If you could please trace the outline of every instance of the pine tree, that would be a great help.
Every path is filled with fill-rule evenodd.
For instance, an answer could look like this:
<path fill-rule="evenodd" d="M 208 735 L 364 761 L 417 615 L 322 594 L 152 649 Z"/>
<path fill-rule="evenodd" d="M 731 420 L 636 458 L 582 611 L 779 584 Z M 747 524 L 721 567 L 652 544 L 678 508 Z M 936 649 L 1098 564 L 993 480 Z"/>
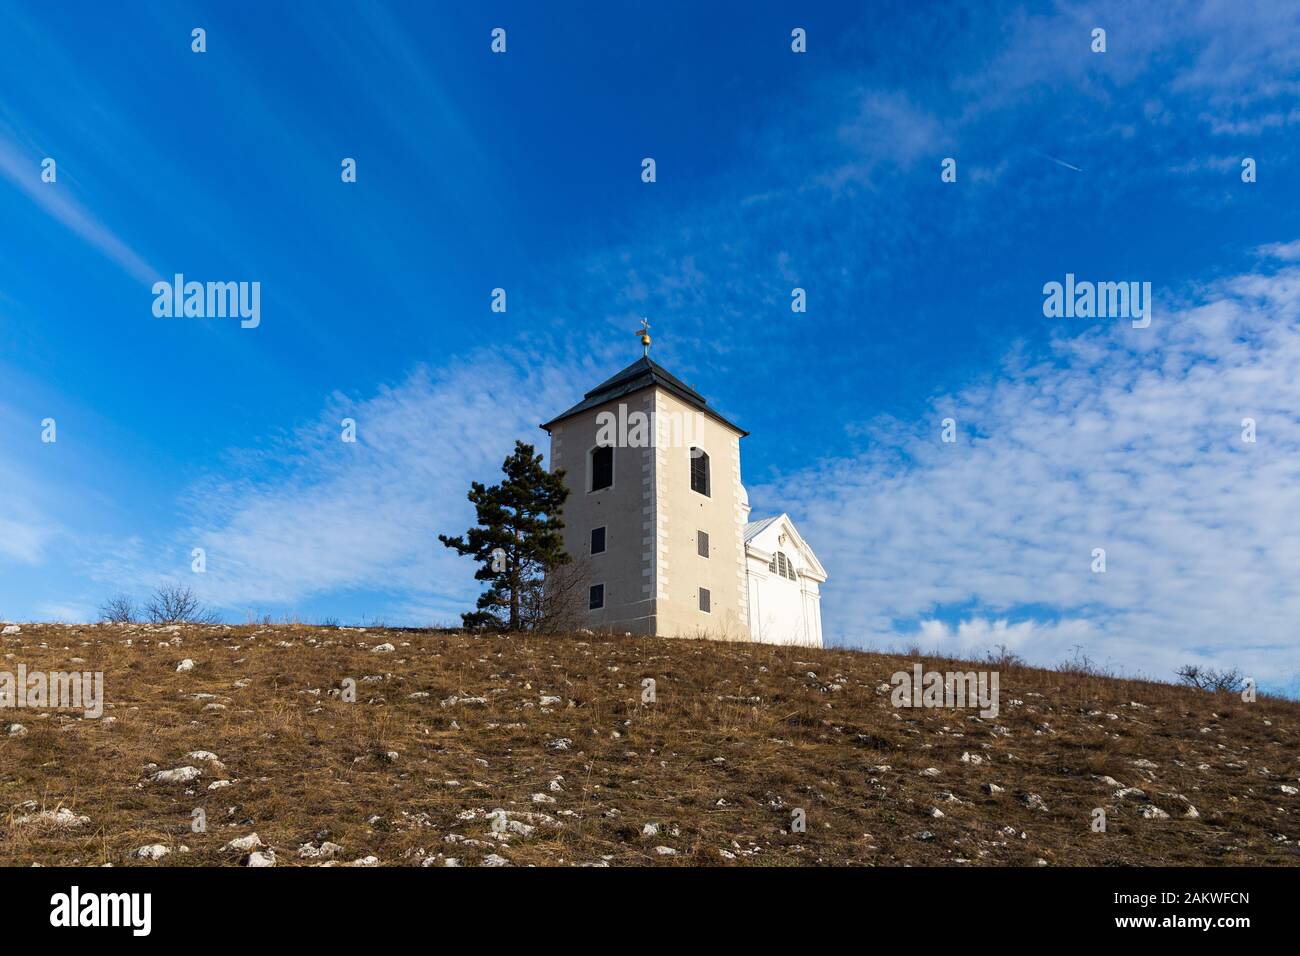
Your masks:
<path fill-rule="evenodd" d="M 503 462 L 504 481 L 490 487 L 473 481 L 467 498 L 475 505 L 477 525 L 458 537 L 438 536 L 441 543 L 463 555 L 470 555 L 482 565 L 475 573 L 475 579 L 490 582 L 489 589 L 479 597 L 476 612 L 462 614 L 465 626 L 517 631 L 525 626 L 521 606 L 528 591 L 539 589 L 544 575 L 571 560 L 563 549 L 560 512 L 569 493 L 561 471 L 549 472 L 542 467 L 542 458 L 531 445 L 516 440 L 514 452 Z"/>

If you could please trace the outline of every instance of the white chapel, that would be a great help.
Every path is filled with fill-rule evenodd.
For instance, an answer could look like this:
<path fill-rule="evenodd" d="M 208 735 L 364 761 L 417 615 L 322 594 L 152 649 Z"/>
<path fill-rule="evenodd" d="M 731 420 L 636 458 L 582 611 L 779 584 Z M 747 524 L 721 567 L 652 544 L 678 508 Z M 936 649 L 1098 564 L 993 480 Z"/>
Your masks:
<path fill-rule="evenodd" d="M 565 549 L 588 579 L 582 591 L 589 628 L 648 634 L 822 647 L 820 590 L 827 573 L 786 513 L 751 521 L 749 499 L 741 481 L 740 439 L 749 434 L 711 408 L 699 393 L 648 358 L 650 338 L 645 327 L 640 332 L 644 357 L 588 391 L 579 402 L 541 426 L 551 437 L 550 469 L 563 470 L 570 494 L 563 513 Z"/>

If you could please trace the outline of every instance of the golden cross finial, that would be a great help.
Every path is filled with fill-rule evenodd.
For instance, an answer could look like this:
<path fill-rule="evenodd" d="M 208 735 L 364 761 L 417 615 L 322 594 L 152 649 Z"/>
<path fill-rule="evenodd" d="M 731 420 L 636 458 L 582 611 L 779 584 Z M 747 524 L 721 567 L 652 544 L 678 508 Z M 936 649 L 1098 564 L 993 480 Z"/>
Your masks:
<path fill-rule="evenodd" d="M 645 316 L 640 319 L 641 324 L 641 328 L 634 333 L 639 336 L 643 347 L 643 356 L 648 358 L 649 349 L 651 344 L 651 338 L 649 334 L 650 324 Z"/>

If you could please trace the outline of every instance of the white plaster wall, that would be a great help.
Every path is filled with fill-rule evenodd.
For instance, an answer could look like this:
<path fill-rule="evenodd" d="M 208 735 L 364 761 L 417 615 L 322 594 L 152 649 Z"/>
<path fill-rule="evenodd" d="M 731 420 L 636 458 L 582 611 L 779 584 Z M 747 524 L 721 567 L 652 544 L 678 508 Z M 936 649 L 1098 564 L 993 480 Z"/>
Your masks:
<path fill-rule="evenodd" d="M 792 581 L 770 572 L 765 561 L 752 556 L 748 559 L 750 626 L 752 640 L 765 643 L 821 647 L 819 611 L 810 612 L 805 590 L 800 581 Z M 816 582 L 807 581 L 808 585 L 815 589 Z"/>
<path fill-rule="evenodd" d="M 751 542 L 752 550 L 746 557 L 749 621 L 751 640 L 766 643 L 822 647 L 819 586 L 818 581 L 800 573 L 794 582 L 768 569 L 771 556 L 778 550 L 782 551 L 798 572 L 805 568 L 804 559 L 792 542 L 783 545 L 778 542 L 782 523 L 777 523 L 767 529 Z"/>

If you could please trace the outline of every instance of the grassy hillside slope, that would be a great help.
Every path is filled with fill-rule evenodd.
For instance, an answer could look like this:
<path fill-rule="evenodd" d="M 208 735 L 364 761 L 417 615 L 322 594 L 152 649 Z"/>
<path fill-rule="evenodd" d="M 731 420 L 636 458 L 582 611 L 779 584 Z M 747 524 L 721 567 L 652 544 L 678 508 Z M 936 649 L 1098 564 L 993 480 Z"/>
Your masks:
<path fill-rule="evenodd" d="M 277 866 L 319 863 L 401 865 L 575 865 L 938 865 L 1297 864 L 1300 761 L 1300 704 L 1272 699 L 1252 703 L 1166 685 L 1013 667 L 1000 669 L 1001 714 L 984 720 L 974 710 L 893 708 L 885 682 L 917 659 L 878 654 L 680 640 L 586 636 L 539 638 L 284 626 L 264 627 L 26 625 L 0 640 L 4 670 L 103 670 L 108 703 L 102 720 L 37 710 L 0 710 L 0 864 L 159 865 L 132 855 L 146 845 L 172 865 L 238 865 L 248 852 L 223 845 L 255 833 Z M 186 767 L 192 779 L 168 782 L 153 775 Z M 1093 808 L 1105 809 L 1106 833 L 1092 832 Z M 356 703 L 330 695 L 355 679 Z M 655 702 L 641 703 L 643 679 L 655 681 Z M 196 808 L 206 816 L 206 833 L 191 829 Z M 807 832 L 790 832 L 798 809 Z"/>

